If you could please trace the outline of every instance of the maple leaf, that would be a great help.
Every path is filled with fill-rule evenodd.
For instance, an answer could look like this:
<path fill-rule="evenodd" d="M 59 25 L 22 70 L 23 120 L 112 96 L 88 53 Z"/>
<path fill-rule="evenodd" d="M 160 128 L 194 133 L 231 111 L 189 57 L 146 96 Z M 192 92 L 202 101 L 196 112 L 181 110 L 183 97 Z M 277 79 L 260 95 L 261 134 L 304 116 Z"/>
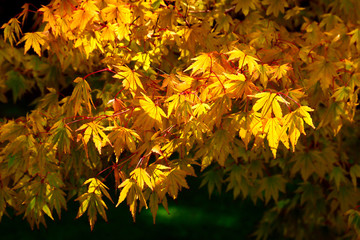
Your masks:
<path fill-rule="evenodd" d="M 152 192 L 150 195 L 149 201 L 149 205 L 153 218 L 153 222 L 155 225 L 155 221 L 158 209 L 159 199 L 157 194 L 155 193 L 157 192 Z"/>
<path fill-rule="evenodd" d="M 185 171 L 175 168 L 166 174 L 166 180 L 165 178 L 166 184 L 166 188 L 169 195 L 175 199 L 176 199 L 179 189 L 180 191 L 182 187 L 189 188 L 185 179 L 185 178 L 187 174 Z"/>
<path fill-rule="evenodd" d="M 96 148 L 101 155 L 101 149 L 103 145 L 107 142 L 111 145 L 111 143 L 107 136 L 102 130 L 104 127 L 93 122 L 88 122 L 90 123 L 86 123 L 79 127 L 76 131 L 78 131 L 85 130 L 83 139 L 85 146 L 89 141 L 91 136 L 92 136 L 92 140 L 94 143 Z"/>
<path fill-rule="evenodd" d="M 350 44 L 356 44 L 356 47 L 359 52 L 360 50 L 360 29 L 359 28 L 355 29 L 348 34 L 351 35 Z"/>
<path fill-rule="evenodd" d="M 238 75 L 232 74 L 228 74 L 224 73 L 224 76 L 229 80 L 224 84 L 227 89 L 227 92 L 232 95 L 233 95 L 238 98 L 245 97 L 252 94 L 252 89 L 256 87 L 255 86 L 251 81 L 245 79 L 245 76 L 242 74 L 236 74 Z"/>
<path fill-rule="evenodd" d="M 84 103 L 89 113 L 91 114 L 91 106 L 95 107 L 90 93 L 91 89 L 89 85 L 86 80 L 80 77 L 78 77 L 73 81 L 77 84 L 76 85 L 70 97 L 69 102 L 73 102 L 74 110 L 74 115 L 75 115 L 80 111 L 80 107 L 82 103 Z"/>
<path fill-rule="evenodd" d="M 276 154 L 278 146 L 280 140 L 281 126 L 278 118 L 269 118 L 266 123 L 264 130 L 264 132 L 267 134 L 267 138 L 269 146 L 273 154 L 274 158 L 276 158 Z"/>
<path fill-rule="evenodd" d="M 139 168 L 134 169 L 130 174 L 131 178 L 135 180 L 138 186 L 142 189 L 144 188 L 144 187 L 145 182 L 147 186 L 152 190 L 153 190 L 153 185 L 150 179 L 150 176 L 145 169 L 139 167 Z"/>
<path fill-rule="evenodd" d="M 267 6 L 266 15 L 268 15 L 273 14 L 277 18 L 280 12 L 283 13 L 285 12 L 285 8 L 289 6 L 287 1 L 285 0 L 264 0 L 262 3 L 265 5 L 270 5 L 268 6 Z"/>
<path fill-rule="evenodd" d="M 108 24 L 102 29 L 101 34 L 101 39 L 105 41 L 109 41 L 113 42 L 115 40 L 116 36 L 116 32 L 118 29 L 117 24 Z M 123 40 L 121 39 L 119 38 L 119 40 Z"/>
<path fill-rule="evenodd" d="M 190 65 L 185 71 L 191 70 L 192 68 L 192 74 L 190 75 L 193 75 L 206 72 L 212 65 L 213 61 L 211 55 L 206 53 L 204 53 L 193 59 L 192 60 L 196 61 Z"/>
<path fill-rule="evenodd" d="M 292 68 L 287 65 L 289 64 L 284 64 L 273 68 L 271 71 L 273 74 L 272 78 L 277 80 L 282 78 L 282 77 L 286 76 L 288 71 Z"/>
<path fill-rule="evenodd" d="M 118 70 L 119 70 L 114 76 L 115 78 L 124 79 L 123 84 L 125 88 L 125 89 L 129 89 L 132 93 L 135 93 L 137 90 L 139 88 L 143 90 L 144 90 L 143 86 L 139 77 L 140 75 L 137 73 L 131 70 L 129 67 L 125 66 L 117 66 Z"/>
<path fill-rule="evenodd" d="M 111 131 L 108 136 L 108 138 L 113 144 L 113 145 L 115 152 L 116 157 L 119 157 L 121 154 L 125 149 L 125 146 L 131 152 L 135 152 L 136 150 L 136 140 L 140 140 L 141 139 L 139 135 L 134 130 L 119 126 L 114 126 L 116 127 L 108 127 L 104 130 L 108 130 Z"/>
<path fill-rule="evenodd" d="M 162 117 L 167 117 L 163 110 L 160 107 L 156 106 L 154 102 L 148 97 L 144 94 L 142 92 L 144 99 L 140 99 L 139 102 L 141 107 L 145 112 L 147 116 L 148 116 L 156 122 L 154 123 L 158 126 L 162 126 Z"/>
<path fill-rule="evenodd" d="M 204 173 L 202 177 L 203 177 L 202 181 L 201 182 L 200 187 L 207 185 L 208 189 L 209 197 L 210 198 L 212 194 L 215 186 L 219 194 L 220 192 L 221 194 L 221 188 L 223 177 L 223 172 L 221 171 L 217 171 L 213 169 Z"/>
<path fill-rule="evenodd" d="M 71 132 L 71 128 L 67 125 L 65 125 L 63 119 L 61 119 L 55 123 L 50 130 L 50 132 L 52 135 L 51 139 L 52 145 L 56 146 L 59 151 L 66 153 L 70 153 L 70 143 L 73 138 Z"/>
<path fill-rule="evenodd" d="M 358 235 L 360 232 L 360 212 L 358 210 L 354 209 L 350 209 L 345 212 L 345 215 L 348 215 L 348 225 L 354 227 Z"/>
<path fill-rule="evenodd" d="M 351 88 L 347 86 L 344 86 L 337 88 L 335 92 L 332 96 L 337 101 L 344 101 L 350 98 L 352 94 Z"/>
<path fill-rule="evenodd" d="M 99 9 L 98 8 L 94 3 L 94 1 L 87 1 L 82 4 L 82 8 L 77 8 L 72 15 L 72 21 L 69 27 L 73 30 L 77 28 L 82 32 L 85 29 L 89 22 L 91 22 L 94 18 L 98 16 Z"/>
<path fill-rule="evenodd" d="M 93 192 L 89 192 L 91 193 L 85 193 L 76 199 L 76 201 L 80 201 L 81 202 L 80 207 L 78 213 L 76 217 L 77 218 L 81 217 L 86 211 L 86 209 L 88 213 L 88 217 L 90 225 L 91 230 L 93 230 L 95 223 L 97 219 L 97 213 L 99 213 L 106 222 L 107 218 L 105 209 L 107 209 L 107 207 L 105 203 L 101 198 L 100 196 Z"/>
<path fill-rule="evenodd" d="M 226 190 L 228 191 L 231 189 L 233 189 L 234 198 L 237 198 L 240 194 L 241 192 L 245 197 L 249 192 L 249 186 L 247 183 L 246 169 L 243 166 L 235 164 L 229 168 L 225 169 L 230 172 L 229 173 L 229 178 L 228 176 L 227 181 L 229 181 L 229 183 Z"/>
<path fill-rule="evenodd" d="M 25 33 L 25 35 L 23 37 L 17 44 L 19 44 L 24 41 L 25 41 L 24 54 L 26 54 L 28 50 L 32 47 L 36 53 L 40 56 L 41 56 L 41 45 L 44 45 L 45 43 L 45 37 L 44 33 L 40 32 L 33 32 L 31 33 Z"/>
<path fill-rule="evenodd" d="M 284 17 L 285 20 L 288 20 L 293 17 L 297 15 L 302 11 L 306 9 L 298 6 L 296 6 L 286 11 L 286 13 Z"/>
<path fill-rule="evenodd" d="M 280 175 L 272 175 L 274 176 L 265 177 L 262 179 L 261 180 L 259 191 L 264 191 L 265 199 L 265 203 L 267 204 L 272 197 L 277 203 L 279 196 L 279 192 L 281 192 L 285 193 L 285 186 L 287 181 Z"/>
<path fill-rule="evenodd" d="M 127 179 L 121 183 L 119 187 L 119 188 L 123 188 L 122 189 L 120 193 L 118 202 L 116 206 L 116 207 L 126 199 L 127 199 L 127 203 L 130 207 L 130 210 L 132 214 L 133 218 L 134 222 L 135 221 L 135 217 L 137 204 L 137 200 L 139 200 L 142 205 L 146 207 L 147 210 L 147 205 L 146 201 L 141 189 L 138 185 L 134 179 Z"/>
<path fill-rule="evenodd" d="M 210 106 L 208 104 L 204 103 L 199 103 L 193 106 L 192 107 L 194 116 L 197 116 L 198 117 L 202 115 L 202 114 L 206 114 L 208 111 L 209 109 L 210 111 Z"/>
<path fill-rule="evenodd" d="M 38 11 L 41 12 L 43 12 L 43 21 L 47 21 L 51 28 L 56 28 L 56 20 L 57 16 L 54 13 L 51 8 L 48 7 L 43 5 Z"/>
<path fill-rule="evenodd" d="M 330 180 L 332 180 L 336 183 L 335 184 L 336 187 L 339 191 L 340 185 L 342 182 L 346 182 L 347 180 L 344 173 L 345 173 L 343 169 L 339 167 L 334 167 L 330 173 Z"/>
<path fill-rule="evenodd" d="M 306 135 L 304 128 L 304 122 L 313 128 L 315 128 L 311 117 L 309 113 L 310 112 L 314 110 L 307 106 L 300 106 L 299 108 L 292 112 L 284 116 L 283 124 L 283 128 L 280 135 L 283 136 L 283 135 L 288 129 L 288 134 L 290 141 L 292 145 L 293 151 L 295 151 L 295 146 L 299 138 L 301 133 L 305 135 Z"/>
<path fill-rule="evenodd" d="M 349 172 L 350 174 L 351 179 L 354 186 L 355 189 L 357 185 L 357 178 L 359 178 L 360 176 L 360 166 L 357 164 L 356 164 L 351 167 Z"/>
<path fill-rule="evenodd" d="M 325 92 L 333 82 L 333 78 L 337 76 L 336 69 L 337 71 L 337 65 L 333 62 L 328 61 L 327 59 L 321 56 L 318 60 L 308 66 L 309 70 L 311 70 L 310 77 L 310 81 L 311 85 L 313 85 L 317 83 L 317 81 L 321 81 L 320 82 L 321 87 Z"/>
<path fill-rule="evenodd" d="M 246 149 L 251 139 L 252 135 L 257 136 L 261 129 L 262 124 L 261 123 L 261 118 L 260 113 L 254 112 L 250 112 L 246 113 L 242 113 L 235 118 L 234 117 L 234 121 L 238 124 L 239 134 L 239 136 L 243 141 L 245 144 Z"/>
<path fill-rule="evenodd" d="M 273 114 L 278 118 L 282 118 L 283 115 L 279 101 L 288 105 L 290 103 L 285 100 L 285 99 L 281 97 L 276 93 L 264 92 L 260 92 L 262 93 L 258 93 L 255 95 L 251 96 L 258 99 L 255 103 L 252 109 L 256 112 L 260 110 L 261 108 L 261 114 L 264 118 L 265 116 L 270 117 L 272 113 Z"/>
<path fill-rule="evenodd" d="M 267 86 L 267 85 L 269 77 L 270 70 L 270 66 L 266 64 L 261 64 L 259 65 L 258 66 L 257 70 L 259 77 L 260 81 L 264 87 L 265 89 Z"/>
<path fill-rule="evenodd" d="M 251 75 L 258 67 L 259 66 L 257 62 L 259 61 L 258 59 L 254 57 L 249 55 L 238 49 L 236 49 L 226 53 L 229 54 L 229 58 L 228 60 L 230 61 L 234 59 L 238 59 L 239 67 L 241 69 L 246 65 L 248 66 L 248 70 Z"/>
<path fill-rule="evenodd" d="M 235 0 L 231 3 L 234 4 L 236 4 L 235 8 L 235 12 L 239 12 L 241 9 L 245 16 L 247 16 L 250 10 L 250 9 L 255 10 L 259 5 L 259 1 L 257 0 L 248 0 L 244 1 L 240 0 Z"/>
<path fill-rule="evenodd" d="M 120 24 L 127 24 L 131 23 L 131 13 L 129 7 L 126 5 L 120 4 L 122 5 L 108 3 L 107 7 L 106 7 L 101 10 L 101 14 L 105 21 L 111 22 L 114 20 L 115 20 Z"/>
<path fill-rule="evenodd" d="M 11 46 L 13 46 L 13 44 L 16 40 L 16 36 L 19 40 L 20 36 L 21 33 L 22 35 L 22 29 L 21 31 L 20 23 L 17 18 L 12 18 L 7 22 L 9 23 L 4 23 L 1 28 L 2 29 L 4 29 L 4 41 L 9 40 Z"/>
<path fill-rule="evenodd" d="M 303 152 L 296 155 L 291 161 L 295 164 L 292 166 L 291 173 L 293 175 L 299 172 L 304 181 L 307 181 L 310 176 L 315 173 L 321 178 L 325 178 L 325 169 L 327 169 L 327 161 L 321 156 L 320 152 L 316 151 L 311 151 L 307 152 Z"/>
<path fill-rule="evenodd" d="M 26 85 L 26 81 L 23 75 L 17 71 L 13 70 L 10 70 L 10 71 L 6 73 L 7 79 L 5 83 L 7 87 L 11 89 L 12 90 L 13 100 L 15 102 L 25 93 Z"/>

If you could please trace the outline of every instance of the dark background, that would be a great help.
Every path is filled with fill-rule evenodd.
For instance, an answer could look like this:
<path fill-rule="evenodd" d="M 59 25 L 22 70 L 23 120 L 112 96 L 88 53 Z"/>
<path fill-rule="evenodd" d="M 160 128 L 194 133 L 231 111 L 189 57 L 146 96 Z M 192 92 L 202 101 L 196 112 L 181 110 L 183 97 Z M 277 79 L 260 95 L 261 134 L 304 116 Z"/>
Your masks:
<path fill-rule="evenodd" d="M 93 231 L 91 233 L 86 214 L 79 219 L 75 219 L 78 210 L 79 204 L 71 199 L 68 203 L 68 210 L 62 212 L 62 219 L 58 219 L 54 212 L 55 222 L 47 217 L 47 228 L 41 225 L 39 229 L 32 230 L 22 215 L 16 217 L 11 208 L 7 210 L 10 217 L 4 216 L 0 224 L 0 240 L 17 239 L 99 239 L 103 238 L 126 239 L 135 239 L 140 238 L 153 239 L 225 239 L 231 237 L 238 239 L 249 239 L 251 233 L 255 231 L 257 223 L 260 219 L 264 209 L 261 204 L 255 205 L 249 200 L 233 199 L 232 192 L 219 194 L 215 193 L 210 200 L 206 188 L 199 189 L 200 178 L 187 177 L 191 189 L 181 191 L 177 200 L 169 200 L 169 207 L 170 215 L 160 205 L 156 222 L 154 226 L 150 210 L 143 209 L 137 216 L 136 223 L 133 223 L 127 204 L 123 203 L 116 209 L 112 203 L 108 201 L 108 224 L 99 215 Z M 13 118 L 23 115 L 32 108 L 29 104 L 37 95 L 33 93 L 28 93 L 16 103 L 12 103 L 12 96 L 8 95 L 9 103 L 0 105 L 1 117 Z M 39 7 L 43 4 L 47 4 L 49 1 L 0 0 L 0 26 L 21 11 L 21 6 L 26 2 L 30 2 Z M 115 196 L 114 202 L 118 201 Z"/>

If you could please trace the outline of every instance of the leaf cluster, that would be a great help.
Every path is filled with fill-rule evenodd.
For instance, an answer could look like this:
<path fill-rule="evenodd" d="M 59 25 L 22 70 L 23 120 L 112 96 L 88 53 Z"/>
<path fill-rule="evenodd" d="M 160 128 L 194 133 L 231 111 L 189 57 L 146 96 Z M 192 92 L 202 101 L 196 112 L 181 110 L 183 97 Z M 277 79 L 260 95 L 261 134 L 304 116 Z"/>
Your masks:
<path fill-rule="evenodd" d="M 117 205 L 127 203 L 134 221 L 138 210 L 149 207 L 155 221 L 159 203 L 167 210 L 169 197 L 175 199 L 183 188 L 188 188 L 186 177 L 202 174 L 202 186 L 207 185 L 210 197 L 215 189 L 220 193 L 223 188 L 233 192 L 234 197 L 251 198 L 254 202 L 264 201 L 269 207 L 255 234 L 260 238 L 282 235 L 290 238 L 307 239 L 311 236 L 325 236 L 324 229 L 339 237 L 355 237 L 360 232 L 356 207 L 360 199 L 357 182 L 360 175 L 360 160 L 354 148 L 359 141 L 358 95 L 360 84 L 360 15 L 350 9 L 360 9 L 359 1 L 313 1 L 303 8 L 297 0 L 235 0 L 231 1 L 159 0 L 120 1 L 112 0 L 54 0 L 34 11 L 29 4 L 24 5 L 21 13 L 3 25 L 4 37 L 0 42 L 0 101 L 7 102 L 6 93 L 11 90 L 14 102 L 28 91 L 37 88 L 42 92 L 33 111 L 17 119 L 3 119 L 0 126 L 0 218 L 10 206 L 26 218 L 31 225 L 45 223 L 45 215 L 53 219 L 54 208 L 58 216 L 73 196 L 80 205 L 77 217 L 87 213 L 92 230 L 98 215 L 107 221 L 105 197 L 113 201 L 107 189 L 111 175 L 119 192 Z M 20 20 L 25 21 L 30 13 L 36 18 L 34 32 L 22 33 Z M 14 44 L 24 45 L 24 49 L 16 48 Z"/>

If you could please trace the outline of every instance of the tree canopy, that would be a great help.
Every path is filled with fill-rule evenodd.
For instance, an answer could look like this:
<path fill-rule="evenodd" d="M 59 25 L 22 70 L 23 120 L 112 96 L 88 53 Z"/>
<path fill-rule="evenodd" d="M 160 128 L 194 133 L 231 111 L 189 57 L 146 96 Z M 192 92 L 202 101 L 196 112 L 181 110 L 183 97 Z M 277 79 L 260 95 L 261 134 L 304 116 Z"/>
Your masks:
<path fill-rule="evenodd" d="M 182 188 L 188 188 L 186 177 L 201 175 L 201 186 L 207 186 L 210 196 L 215 191 L 233 191 L 233 196 L 266 202 L 268 209 L 254 234 L 261 240 L 275 234 L 294 239 L 307 239 L 331 236 L 341 239 L 356 238 L 360 230 L 360 213 L 357 208 L 360 198 L 357 181 L 360 176 L 360 160 L 357 148 L 360 143 L 358 96 L 360 81 L 360 11 L 360 2 L 356 0 L 320 0 L 312 1 L 290 0 L 123 0 L 53 0 L 39 8 L 25 3 L 21 12 L 2 26 L 4 36 L 0 43 L 0 102 L 17 101 L 26 93 L 37 89 L 41 95 L 34 101 L 35 108 L 25 116 L 14 119 L 3 118 L 0 123 L 0 219 L 9 207 L 25 217 L 32 227 L 45 222 L 45 216 L 54 219 L 54 211 L 59 217 L 69 201 L 79 201 L 78 217 L 87 214 L 92 230 L 99 215 L 106 220 L 107 199 L 114 201 L 109 193 L 109 175 L 118 189 L 115 204 L 128 204 L 134 221 L 138 210 L 149 208 L 155 221 L 159 204 L 168 209 L 167 198 L 177 198 Z M 23 31 L 22 24 L 32 22 L 34 26 L 27 32 Z M 6 98 L 10 91 L 13 99 Z"/>

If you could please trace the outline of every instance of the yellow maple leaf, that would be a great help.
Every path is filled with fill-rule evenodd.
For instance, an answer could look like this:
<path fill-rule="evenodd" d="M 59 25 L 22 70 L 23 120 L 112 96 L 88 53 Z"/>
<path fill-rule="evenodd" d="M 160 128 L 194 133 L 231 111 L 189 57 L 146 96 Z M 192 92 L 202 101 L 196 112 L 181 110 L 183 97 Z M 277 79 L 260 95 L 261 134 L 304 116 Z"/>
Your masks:
<path fill-rule="evenodd" d="M 227 93 L 237 98 L 245 97 L 252 94 L 252 88 L 255 88 L 255 85 L 250 81 L 245 79 L 245 76 L 242 74 L 236 74 L 238 75 L 232 74 L 228 74 L 224 73 L 224 76 L 229 80 L 224 84 L 227 91 Z"/>
<path fill-rule="evenodd" d="M 101 14 L 104 20 L 104 21 L 113 22 L 115 19 L 119 24 L 120 25 L 127 24 L 131 23 L 131 13 L 128 5 L 122 4 L 108 4 L 105 8 L 101 10 Z"/>
<path fill-rule="evenodd" d="M 135 152 L 136 150 L 136 139 L 140 141 L 140 137 L 134 130 L 119 126 L 114 126 L 116 127 L 109 127 L 105 129 L 107 130 L 111 130 L 111 131 L 108 136 L 109 139 L 113 144 L 116 157 L 119 157 L 121 153 L 125 150 L 125 146 L 131 152 Z"/>
<path fill-rule="evenodd" d="M 17 18 L 12 18 L 8 21 L 9 22 L 2 25 L 1 29 L 4 29 L 4 40 L 5 42 L 8 38 L 11 45 L 12 47 L 15 40 L 16 40 L 15 36 L 16 33 L 16 37 L 19 39 L 20 38 L 20 34 L 22 34 L 22 29 L 21 31 L 20 23 Z M 14 33 L 15 31 L 15 34 Z"/>
<path fill-rule="evenodd" d="M 158 126 L 162 126 L 162 117 L 167 117 L 163 110 L 160 107 L 156 106 L 154 102 L 148 97 L 144 94 L 142 92 L 144 99 L 140 99 L 139 102 L 141 107 L 149 117 L 155 121 Z"/>
<path fill-rule="evenodd" d="M 259 111 L 261 108 L 261 115 L 264 117 L 271 117 L 271 113 L 273 113 L 276 117 L 281 118 L 283 116 L 281 108 L 279 102 L 286 103 L 284 104 L 289 104 L 285 99 L 278 96 L 278 94 L 274 93 L 266 92 L 262 92 L 252 96 L 253 97 L 258 98 L 258 99 L 255 104 L 254 103 L 253 109 L 255 112 Z"/>
<path fill-rule="evenodd" d="M 26 54 L 28 50 L 32 47 L 36 53 L 40 56 L 41 56 L 41 45 L 43 45 L 45 44 L 45 40 L 44 39 L 45 35 L 41 32 L 28 32 L 30 33 L 25 33 L 25 34 L 22 39 L 18 42 L 18 44 L 24 41 L 25 41 L 24 54 Z"/>
<path fill-rule="evenodd" d="M 267 135 L 267 138 L 269 146 L 273 154 L 274 158 L 276 158 L 276 154 L 280 139 L 281 130 L 281 126 L 278 118 L 269 118 L 266 123 L 264 130 L 264 131 Z"/>
<path fill-rule="evenodd" d="M 135 169 L 130 173 L 131 178 L 135 180 L 140 188 L 143 189 L 145 184 L 152 190 L 153 190 L 153 185 L 151 181 L 150 176 L 145 169 L 139 167 Z"/>
<path fill-rule="evenodd" d="M 246 66 L 247 64 L 249 73 L 252 74 L 258 67 L 258 63 L 259 59 L 249 55 L 238 49 L 236 49 L 226 53 L 229 54 L 229 58 L 228 60 L 230 61 L 234 59 L 238 59 L 239 67 L 241 69 L 245 66 Z"/>
<path fill-rule="evenodd" d="M 191 75 L 194 75 L 198 73 L 202 73 L 208 70 L 212 65 L 212 57 L 209 55 L 211 54 L 204 53 L 199 56 L 195 58 L 191 59 L 196 61 L 190 65 L 185 71 L 192 69 L 192 71 Z"/>
<path fill-rule="evenodd" d="M 135 93 L 137 90 L 139 88 L 143 90 L 144 90 L 143 86 L 139 77 L 140 75 L 137 73 L 131 70 L 129 67 L 125 66 L 117 66 L 118 70 L 119 70 L 114 76 L 115 78 L 124 79 L 123 84 L 125 88 L 125 89 L 129 89 L 132 93 Z"/>
<path fill-rule="evenodd" d="M 99 125 L 92 122 L 91 122 L 83 124 L 79 129 L 78 127 L 77 131 L 85 130 L 83 139 L 85 144 L 87 144 L 88 143 L 91 136 L 96 148 L 99 152 L 101 155 L 101 149 L 103 145 L 107 142 L 111 145 L 111 143 L 107 136 L 102 130 L 104 127 Z"/>

